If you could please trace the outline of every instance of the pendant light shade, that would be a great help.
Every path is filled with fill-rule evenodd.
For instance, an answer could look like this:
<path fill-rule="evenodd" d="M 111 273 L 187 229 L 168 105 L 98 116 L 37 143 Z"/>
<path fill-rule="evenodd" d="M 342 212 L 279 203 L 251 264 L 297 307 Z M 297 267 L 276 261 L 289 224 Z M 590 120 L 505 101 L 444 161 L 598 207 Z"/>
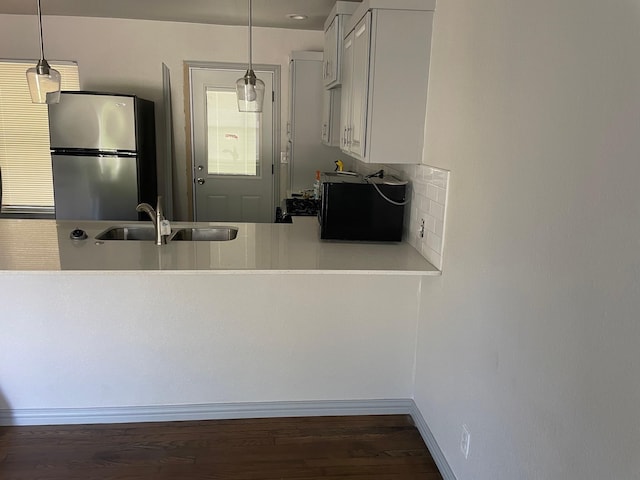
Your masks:
<path fill-rule="evenodd" d="M 253 70 L 249 69 L 245 74 L 245 76 L 237 80 L 236 87 L 238 106 L 240 112 L 262 112 L 262 107 L 264 98 L 265 86 L 264 82 L 256 77 Z"/>
<path fill-rule="evenodd" d="M 240 112 L 262 112 L 262 107 L 264 98 L 265 86 L 264 82 L 257 78 L 253 70 L 252 61 L 252 0 L 249 0 L 249 63 L 248 68 L 244 76 L 236 81 L 236 88 L 238 107 Z"/>
<path fill-rule="evenodd" d="M 37 0 L 40 45 L 41 57 L 36 66 L 28 69 L 26 75 L 32 102 L 40 104 L 50 104 L 59 103 L 60 99 L 61 74 L 56 70 L 51 68 L 44 56 L 44 52 L 42 26 L 42 20 L 40 0 Z"/>

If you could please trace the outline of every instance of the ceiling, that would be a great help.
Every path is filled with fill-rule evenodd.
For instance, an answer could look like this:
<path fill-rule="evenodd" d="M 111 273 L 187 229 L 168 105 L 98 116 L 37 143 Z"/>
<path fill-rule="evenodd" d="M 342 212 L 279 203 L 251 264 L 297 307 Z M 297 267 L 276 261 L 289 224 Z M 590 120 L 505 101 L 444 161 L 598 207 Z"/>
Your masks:
<path fill-rule="evenodd" d="M 40 0 L 43 15 L 123 18 L 231 25 L 246 25 L 248 21 L 248 0 Z M 253 25 L 258 26 L 314 30 L 323 30 L 324 22 L 336 0 L 253 0 Z M 37 0 L 0 0 L 0 14 L 37 14 Z M 307 20 L 298 21 L 287 18 L 286 14 L 303 14 L 308 16 Z M 346 0 L 359 2 L 361 0 Z"/>

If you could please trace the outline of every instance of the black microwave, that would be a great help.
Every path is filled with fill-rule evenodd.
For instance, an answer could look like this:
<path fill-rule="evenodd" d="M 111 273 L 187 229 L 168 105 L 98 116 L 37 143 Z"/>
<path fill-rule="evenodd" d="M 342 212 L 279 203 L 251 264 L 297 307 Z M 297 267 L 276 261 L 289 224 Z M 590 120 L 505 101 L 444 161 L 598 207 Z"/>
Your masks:
<path fill-rule="evenodd" d="M 406 198 L 406 183 L 389 176 L 385 178 L 365 178 L 359 175 L 352 175 L 336 172 L 321 175 L 321 200 L 318 215 L 320 226 L 320 238 L 327 240 L 339 240 L 385 242 L 401 242 L 402 236 Z"/>

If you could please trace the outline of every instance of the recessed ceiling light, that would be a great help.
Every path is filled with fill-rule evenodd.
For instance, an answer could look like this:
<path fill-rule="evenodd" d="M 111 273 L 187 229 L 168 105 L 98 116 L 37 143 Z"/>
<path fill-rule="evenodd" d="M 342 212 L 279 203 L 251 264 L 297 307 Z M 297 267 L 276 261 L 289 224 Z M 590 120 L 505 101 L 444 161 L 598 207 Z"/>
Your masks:
<path fill-rule="evenodd" d="M 305 20 L 309 17 L 307 15 L 299 14 L 287 14 L 286 17 L 293 20 Z"/>

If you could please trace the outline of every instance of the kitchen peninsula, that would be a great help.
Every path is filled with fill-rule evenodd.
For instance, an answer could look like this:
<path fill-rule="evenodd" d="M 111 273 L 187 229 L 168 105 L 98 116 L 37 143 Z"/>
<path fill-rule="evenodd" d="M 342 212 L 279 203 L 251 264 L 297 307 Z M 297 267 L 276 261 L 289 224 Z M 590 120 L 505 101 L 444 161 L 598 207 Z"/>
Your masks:
<path fill-rule="evenodd" d="M 240 223 L 215 223 L 238 228 L 238 237 L 232 240 L 211 242 L 193 241 L 171 241 L 167 245 L 157 246 L 152 241 L 122 240 L 97 241 L 95 237 L 112 225 L 151 226 L 149 222 L 22 220 L 0 220 L 0 270 L 59 271 L 170 270 L 223 272 L 298 273 L 344 273 L 439 275 L 439 271 L 427 261 L 410 245 L 402 243 L 330 242 L 319 240 L 318 221 L 313 217 L 295 217 L 294 224 Z M 88 238 L 80 240 L 70 239 L 70 233 L 77 228 L 84 230 Z M 173 223 L 174 229 L 194 224 Z"/>
<path fill-rule="evenodd" d="M 320 242 L 315 218 L 296 218 L 293 224 L 238 224 L 238 238 L 224 242 L 175 242 L 158 247 L 149 241 L 95 241 L 95 236 L 114 222 L 62 222 L 38 220 L 0 220 L 0 305 L 0 423 L 31 424 L 111 422 L 272 415 L 402 412 L 413 395 L 413 375 L 421 282 L 440 273 L 407 244 L 360 244 Z M 89 239 L 73 241 L 68 235 L 76 226 L 85 230 Z"/>

